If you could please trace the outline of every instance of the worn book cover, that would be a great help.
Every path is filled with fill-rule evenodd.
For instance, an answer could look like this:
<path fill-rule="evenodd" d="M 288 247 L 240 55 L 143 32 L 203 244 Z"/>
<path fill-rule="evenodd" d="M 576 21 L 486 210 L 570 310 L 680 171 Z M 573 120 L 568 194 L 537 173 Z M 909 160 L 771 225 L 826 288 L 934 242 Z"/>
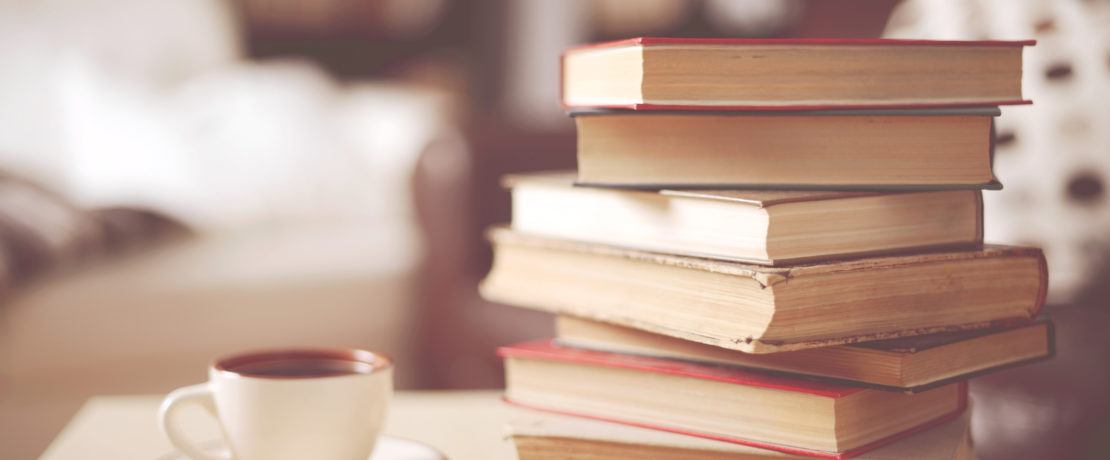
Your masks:
<path fill-rule="evenodd" d="M 564 52 L 562 59 L 562 100 L 565 107 L 614 107 L 638 110 L 784 110 L 838 108 L 943 107 L 1025 104 L 1021 91 L 1022 47 L 1034 45 L 1036 41 L 954 41 L 875 39 L 711 39 L 642 37 L 575 47 Z"/>
<path fill-rule="evenodd" d="M 735 368 L 713 366 L 638 356 L 562 347 L 549 340 L 544 340 L 503 347 L 498 350 L 499 356 L 508 359 L 535 359 L 568 362 L 591 366 L 627 369 L 649 374 L 658 373 L 692 379 L 709 380 L 728 384 L 810 395 L 836 400 L 872 390 L 830 382 L 798 379 L 768 374 L 751 372 Z M 532 392 L 523 392 L 519 396 L 510 366 L 506 401 L 512 404 L 551 412 L 619 423 L 790 453 L 832 459 L 851 458 L 958 417 L 967 406 L 966 382 L 960 383 L 955 408 L 923 423 L 871 442 L 839 452 L 823 451 L 771 443 L 750 438 L 685 428 L 683 423 L 650 422 L 634 415 L 610 415 L 606 410 L 596 410 L 585 413 L 567 409 L 563 406 L 554 407 L 533 401 Z M 644 384 L 658 386 L 660 382 L 644 377 Z M 613 402 L 611 411 L 618 412 L 620 408 Z M 798 407 L 799 415 L 804 415 L 805 407 Z M 823 403 L 811 401 L 815 408 Z M 760 407 L 750 407 L 754 411 L 761 411 Z M 683 410 L 693 411 L 697 408 L 689 407 Z M 696 412 L 685 415 L 697 417 Z M 595 385 L 606 385 L 603 381 Z M 894 403 L 900 406 L 906 403 Z"/>
<path fill-rule="evenodd" d="M 479 289 L 485 298 L 504 303 L 612 323 L 740 351 L 761 353 L 793 350 L 958 330 L 1026 324 L 1035 318 L 1045 302 L 1047 270 L 1043 253 L 1035 248 L 987 245 L 977 250 L 942 250 L 906 255 L 881 256 L 774 267 L 641 251 L 523 235 L 498 227 L 489 233 L 494 245 L 494 265 Z"/>

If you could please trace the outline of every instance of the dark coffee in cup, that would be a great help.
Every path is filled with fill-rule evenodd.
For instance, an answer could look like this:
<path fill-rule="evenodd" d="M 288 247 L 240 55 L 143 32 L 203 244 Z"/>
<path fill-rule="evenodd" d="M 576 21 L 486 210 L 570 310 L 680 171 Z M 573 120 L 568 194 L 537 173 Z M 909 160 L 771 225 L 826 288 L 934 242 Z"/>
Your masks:
<path fill-rule="evenodd" d="M 291 378 L 326 377 L 368 373 L 373 369 L 369 364 L 356 362 L 329 360 L 295 359 L 277 360 L 248 363 L 229 370 L 238 374 L 253 377 L 279 377 Z"/>
<path fill-rule="evenodd" d="M 380 354 L 352 352 L 351 350 L 337 350 L 321 349 L 319 350 L 296 350 L 263 352 L 237 356 L 219 361 L 215 366 L 219 370 L 234 373 L 247 377 L 268 378 L 318 378 L 370 373 L 376 370 L 389 365 L 389 360 Z"/>

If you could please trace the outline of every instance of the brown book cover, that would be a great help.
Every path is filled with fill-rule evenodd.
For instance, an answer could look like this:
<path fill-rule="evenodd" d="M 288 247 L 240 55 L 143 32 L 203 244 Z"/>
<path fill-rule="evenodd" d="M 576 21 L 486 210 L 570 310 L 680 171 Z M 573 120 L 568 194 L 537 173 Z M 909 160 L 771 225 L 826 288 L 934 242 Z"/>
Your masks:
<path fill-rule="evenodd" d="M 561 98 L 565 107 L 617 107 L 638 110 L 798 110 L 836 108 L 917 107 L 953 107 L 1030 103 L 1021 97 L 1022 47 L 1034 45 L 1036 41 L 955 41 L 875 39 L 713 39 L 642 37 L 575 47 L 563 52 Z"/>
<path fill-rule="evenodd" d="M 883 190 L 915 189 L 923 190 L 999 188 L 991 169 L 991 145 L 993 117 L 999 114 L 997 107 L 955 109 L 794 111 L 790 112 L 742 111 L 688 111 L 572 110 L 577 127 L 578 180 L 579 184 L 633 188 L 660 186 L 666 188 L 727 188 Z"/>
<path fill-rule="evenodd" d="M 559 315 L 557 322 L 557 341 L 564 346 L 750 369 L 761 372 L 840 383 L 890 391 L 916 393 L 988 373 L 1052 358 L 1055 353 L 1054 324 L 1049 316 L 1043 314 L 1032 324 L 1007 328 L 996 328 L 949 332 L 769 354 L 750 354 L 716 347 L 607 323 L 564 315 Z"/>
<path fill-rule="evenodd" d="M 485 298 L 503 303 L 593 319 L 726 348 L 755 353 L 776 352 L 958 330 L 1024 324 L 1036 317 L 1044 303 L 1048 271 L 1040 249 L 989 245 L 973 251 L 942 251 L 773 267 L 638 251 L 522 235 L 499 227 L 489 232 L 495 250 L 494 265 L 479 289 Z"/>

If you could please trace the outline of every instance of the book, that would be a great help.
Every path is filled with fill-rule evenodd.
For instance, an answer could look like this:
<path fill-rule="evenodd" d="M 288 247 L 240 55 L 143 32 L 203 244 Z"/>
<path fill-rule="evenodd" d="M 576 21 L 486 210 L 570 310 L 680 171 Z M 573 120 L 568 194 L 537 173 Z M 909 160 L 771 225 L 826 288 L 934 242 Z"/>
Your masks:
<path fill-rule="evenodd" d="M 677 254 L 735 260 L 768 265 L 778 265 L 818 259 L 950 246 L 970 246 L 982 243 L 982 196 L 979 190 L 887 192 L 732 190 L 632 190 L 573 186 L 573 172 L 508 176 L 503 183 L 512 189 L 512 229 L 526 234 Z"/>
<path fill-rule="evenodd" d="M 1015 327 L 941 333 L 846 345 L 825 347 L 770 354 L 749 354 L 611 324 L 560 314 L 556 322 L 558 343 L 563 346 L 721 365 L 735 366 L 785 374 L 801 378 L 809 376 L 892 391 L 919 392 L 993 371 L 1046 359 L 1054 355 L 1054 332 L 1052 320 L 1044 315 L 1032 324 Z"/>
<path fill-rule="evenodd" d="M 562 101 L 566 107 L 626 107 L 635 109 L 738 108 L 789 108 L 978 105 L 1021 104 L 1022 49 L 1035 41 L 947 41 L 867 39 L 695 39 L 646 37 L 589 45 L 566 50 L 562 59 Z"/>
<path fill-rule="evenodd" d="M 958 416 L 966 406 L 966 383 L 951 384 L 913 395 L 748 372 L 742 370 L 637 356 L 561 347 L 548 340 L 501 347 L 498 354 L 504 358 L 506 375 L 506 402 L 525 407 L 639 426 L 780 451 L 827 458 L 849 458 Z"/>
<path fill-rule="evenodd" d="M 525 235 L 497 227 L 488 234 L 494 248 L 493 267 L 479 287 L 485 299 L 556 313 L 574 315 L 730 349 L 756 353 L 785 351 L 939 332 L 1027 323 L 1033 319 L 1044 304 L 1047 276 L 1044 256 L 1040 249 L 990 245 L 974 250 L 944 250 L 905 255 L 881 256 L 774 267 L 719 260 L 663 254 Z"/>
<path fill-rule="evenodd" d="M 506 435 L 514 442 L 519 460 L 550 460 L 572 458 L 587 460 L 609 460 L 643 458 L 666 460 L 771 460 L 804 459 L 809 457 L 721 441 L 602 421 L 535 411 L 517 410 L 506 428 Z M 919 433 L 882 446 L 857 456 L 855 460 L 975 460 L 975 455 L 970 436 L 970 422 L 969 411 L 961 416 Z"/>
<path fill-rule="evenodd" d="M 1000 188 L 992 173 L 992 119 L 1000 113 L 997 107 L 899 110 L 838 110 L 787 112 L 589 110 L 572 112 L 577 126 L 578 182 L 584 184 L 629 187 L 690 187 L 808 189 Z"/>

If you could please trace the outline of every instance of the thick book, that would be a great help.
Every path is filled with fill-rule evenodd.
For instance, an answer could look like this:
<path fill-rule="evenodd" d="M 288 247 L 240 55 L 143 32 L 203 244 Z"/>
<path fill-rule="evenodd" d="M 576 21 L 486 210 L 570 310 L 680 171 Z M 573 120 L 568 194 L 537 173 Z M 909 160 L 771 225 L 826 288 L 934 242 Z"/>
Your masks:
<path fill-rule="evenodd" d="M 721 441 L 602 421 L 522 409 L 515 411 L 516 415 L 506 427 L 506 435 L 514 442 L 519 460 L 560 460 L 570 458 L 590 460 L 658 459 L 673 460 L 773 460 L 804 459 L 809 457 Z M 975 460 L 975 455 L 970 436 L 970 417 L 968 411 L 961 416 L 921 432 L 858 455 L 855 460 Z"/>
<path fill-rule="evenodd" d="M 905 255 L 881 256 L 774 267 L 719 260 L 663 254 L 525 235 L 496 227 L 488 233 L 495 249 L 492 269 L 479 288 L 484 297 L 493 301 L 618 324 L 692 341 L 754 353 L 777 352 L 948 331 L 1029 323 L 1038 314 L 1045 301 L 1047 271 L 1044 256 L 1040 249 L 989 245 L 975 250 L 942 250 Z"/>
<path fill-rule="evenodd" d="M 637 356 L 560 347 L 552 341 L 538 341 L 500 348 L 499 353 L 505 360 L 507 402 L 536 409 L 639 426 L 802 455 L 839 459 L 851 457 L 957 417 L 966 408 L 966 382 L 953 384 L 915 394 L 906 394 L 748 372 L 742 370 Z"/>
<path fill-rule="evenodd" d="M 999 114 L 998 107 L 898 110 L 845 110 L 790 112 L 742 112 L 593 110 L 572 112 L 577 126 L 578 182 L 583 184 L 628 187 L 702 187 L 805 189 L 897 189 L 1000 188 L 992 172 L 992 119 Z"/>
<path fill-rule="evenodd" d="M 775 372 L 802 378 L 812 377 L 881 389 L 914 393 L 990 372 L 1046 359 L 1054 355 L 1054 332 L 1052 320 L 1044 315 L 1034 323 L 1015 327 L 941 333 L 870 342 L 768 354 L 750 354 L 601 322 L 561 314 L 557 320 L 557 342 L 564 346 L 755 369 L 764 372 Z"/>
<path fill-rule="evenodd" d="M 837 107 L 950 106 L 1024 104 L 1021 89 L 1023 47 L 1033 45 L 1035 41 L 945 41 L 873 39 L 719 39 L 635 38 L 568 49 L 562 57 L 562 101 L 566 107 L 623 107 L 635 109 L 726 109 L 749 108 L 776 109 Z"/>
<path fill-rule="evenodd" d="M 982 196 L 979 190 L 892 192 L 731 190 L 633 190 L 573 186 L 573 172 L 508 176 L 503 183 L 512 189 L 512 229 L 525 234 L 661 252 L 774 265 L 882 252 L 919 250 L 950 246 L 970 246 L 982 243 Z"/>

